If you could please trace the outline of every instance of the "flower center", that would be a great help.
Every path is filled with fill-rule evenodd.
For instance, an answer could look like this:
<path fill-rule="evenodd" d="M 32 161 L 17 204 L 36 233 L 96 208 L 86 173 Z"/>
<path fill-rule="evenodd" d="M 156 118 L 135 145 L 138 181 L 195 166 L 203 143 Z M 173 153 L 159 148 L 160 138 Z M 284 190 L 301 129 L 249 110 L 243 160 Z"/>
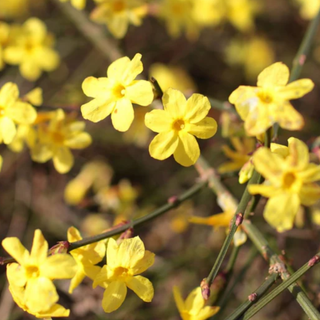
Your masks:
<path fill-rule="evenodd" d="M 118 0 L 113 2 L 113 6 L 112 7 L 114 12 L 119 12 L 124 11 L 126 7 L 125 2 L 121 0 Z"/>
<path fill-rule="evenodd" d="M 115 85 L 112 91 L 113 91 L 113 95 L 117 98 L 115 99 L 120 99 L 124 97 L 126 93 L 126 90 L 124 86 L 120 84 L 116 84 L 118 85 Z"/>
<path fill-rule="evenodd" d="M 263 102 L 267 104 L 271 103 L 273 101 L 273 97 L 272 92 L 271 92 L 268 90 L 263 90 L 263 89 L 258 92 L 258 98 Z"/>
<path fill-rule="evenodd" d="M 128 269 L 126 268 L 120 267 L 118 267 L 114 269 L 114 275 L 113 275 L 115 278 L 126 277 L 128 272 Z"/>
<path fill-rule="evenodd" d="M 175 3 L 177 4 L 173 4 L 171 8 L 172 12 L 175 16 L 182 16 L 184 12 L 184 5 L 185 5 L 187 4 Z"/>
<path fill-rule="evenodd" d="M 52 138 L 55 143 L 59 144 L 63 144 L 64 140 L 64 137 L 62 133 L 55 131 L 51 133 Z"/>
<path fill-rule="evenodd" d="M 5 108 L 0 106 L 0 117 L 3 117 L 5 114 Z"/>
<path fill-rule="evenodd" d="M 174 130 L 179 131 L 184 129 L 185 127 L 185 123 L 183 119 L 178 119 L 176 120 L 175 120 L 172 126 Z"/>
<path fill-rule="evenodd" d="M 288 173 L 286 173 L 283 178 L 283 184 L 284 188 L 289 189 L 290 189 L 296 180 L 296 177 L 294 173 L 290 172 Z"/>
<path fill-rule="evenodd" d="M 31 265 L 26 267 L 25 268 L 26 276 L 28 279 L 32 278 L 36 278 L 39 277 L 40 273 L 39 268 L 36 266 Z"/>

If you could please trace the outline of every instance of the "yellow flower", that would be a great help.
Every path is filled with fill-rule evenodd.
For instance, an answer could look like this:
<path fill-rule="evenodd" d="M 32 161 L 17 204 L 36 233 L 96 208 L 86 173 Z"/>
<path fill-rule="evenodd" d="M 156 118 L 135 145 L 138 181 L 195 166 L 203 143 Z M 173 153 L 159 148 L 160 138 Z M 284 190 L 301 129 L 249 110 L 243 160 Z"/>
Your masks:
<path fill-rule="evenodd" d="M 142 18 L 147 14 L 147 6 L 144 0 L 94 0 L 98 3 L 96 8 L 92 11 L 91 15 L 91 19 L 97 23 L 106 24 L 110 32 L 114 37 L 119 38 L 123 38 L 126 33 L 130 23 L 136 26 L 142 25 Z"/>
<path fill-rule="evenodd" d="M 52 113 L 52 118 L 49 123 L 43 122 L 39 123 L 36 129 L 36 138 L 35 143 L 31 150 L 31 156 L 34 161 L 42 163 L 46 162 L 52 158 L 56 170 L 60 173 L 65 173 L 69 171 L 73 165 L 74 159 L 70 149 L 81 149 L 85 148 L 91 144 L 91 138 L 89 134 L 83 131 L 85 127 L 85 123 L 82 121 L 77 121 L 70 116 L 66 116 L 62 109 L 59 109 Z"/>
<path fill-rule="evenodd" d="M 18 262 L 7 265 L 7 276 L 9 283 L 9 288 L 14 298 L 18 305 L 31 314 L 40 315 L 53 312 L 58 310 L 68 313 L 64 308 L 56 304 L 59 298 L 52 280 L 55 279 L 68 279 L 74 276 L 76 263 L 73 258 L 67 254 L 58 254 L 47 257 L 48 248 L 48 244 L 44 238 L 40 230 L 35 230 L 32 248 L 30 253 L 22 245 L 18 238 L 13 237 L 5 238 L 2 242 L 3 248 Z"/>
<path fill-rule="evenodd" d="M 254 37 L 249 40 L 248 39 L 242 40 L 237 38 L 232 40 L 226 49 L 226 60 L 228 64 L 233 65 L 243 65 L 245 73 L 247 78 L 251 80 L 255 78 L 261 70 L 265 68 L 269 65 L 274 62 L 274 53 L 270 43 L 263 38 L 259 37 Z"/>
<path fill-rule="evenodd" d="M 100 262 L 104 258 L 105 254 L 105 241 L 102 241 L 91 244 L 87 245 L 71 251 L 70 253 L 77 263 L 78 267 L 77 271 L 71 281 L 69 289 L 70 295 L 76 287 L 81 283 L 86 275 L 93 280 L 99 272 L 101 268 L 95 265 Z M 68 230 L 68 240 L 70 243 L 81 240 L 82 238 L 78 230 L 71 226 Z"/>
<path fill-rule="evenodd" d="M 166 159 L 173 154 L 175 160 L 180 164 L 187 167 L 195 164 L 200 155 L 200 151 L 198 143 L 194 136 L 201 139 L 207 139 L 211 137 L 216 133 L 217 127 L 216 121 L 212 118 L 206 117 L 211 107 L 208 98 L 199 94 L 193 94 L 187 101 L 183 94 L 177 90 L 169 89 L 164 94 L 162 99 L 164 106 L 164 110 L 154 110 L 146 114 L 145 121 L 146 126 L 155 132 L 159 133 L 152 141 L 149 147 L 150 155 L 154 158 L 160 160 Z"/>
<path fill-rule="evenodd" d="M 80 10 L 84 9 L 86 4 L 86 0 L 70 0 L 71 4 L 76 8 Z M 61 2 L 65 2 L 70 1 L 68 0 L 60 0 Z"/>
<path fill-rule="evenodd" d="M 143 243 L 139 237 L 135 237 L 130 239 L 125 239 L 119 244 L 112 238 L 108 239 L 107 250 L 107 265 L 103 266 L 100 272 L 96 277 L 93 285 L 95 288 L 98 284 L 106 289 L 102 301 L 102 306 L 105 312 L 109 313 L 119 308 L 125 299 L 127 291 L 127 287 L 134 291 L 144 302 L 151 302 L 154 294 L 154 290 L 151 282 L 146 278 L 139 275 L 153 265 L 154 261 L 154 254 L 149 251 L 146 251 Z"/>
<path fill-rule="evenodd" d="M 3 69 L 5 65 L 3 53 L 5 46 L 8 44 L 10 32 L 10 28 L 8 24 L 4 22 L 0 22 L 0 70 L 2 70 Z"/>
<path fill-rule="evenodd" d="M 158 82 L 162 90 L 165 91 L 170 88 L 176 89 L 185 93 L 188 91 L 193 91 L 197 88 L 194 82 L 187 72 L 183 69 L 179 67 L 175 66 L 168 66 L 164 64 L 158 63 L 152 64 L 149 70 L 150 76 L 155 78 Z"/>
<path fill-rule="evenodd" d="M 301 17 L 305 19 L 310 20 L 314 18 L 318 12 L 320 8 L 320 4 L 319 0 L 295 0 L 296 3 L 301 7 L 300 9 L 300 13 Z"/>
<path fill-rule="evenodd" d="M 5 19 L 3 18 L 10 19 L 23 16 L 24 16 L 29 13 L 30 4 L 30 0 L 12 0 L 8 1 L 0 1 L 0 19 Z"/>
<path fill-rule="evenodd" d="M 187 38 L 191 40 L 195 40 L 198 36 L 199 31 L 199 27 L 194 19 L 193 14 L 193 0 L 165 0 L 162 1 L 159 14 L 160 18 L 164 19 L 169 33 L 172 37 L 176 38 L 181 35 L 182 31 L 185 30 Z"/>
<path fill-rule="evenodd" d="M 194 19 L 196 23 L 202 26 L 215 26 L 221 22 L 224 17 L 224 3 L 220 0 L 194 0 L 193 3 L 193 10 L 192 14 Z"/>
<path fill-rule="evenodd" d="M 43 71 L 53 71 L 59 65 L 59 54 L 51 48 L 54 44 L 52 35 L 48 33 L 45 24 L 40 20 L 36 18 L 30 18 L 22 25 L 21 29 L 14 42 L 9 44 L 4 51 L 4 59 L 8 64 L 19 65 L 22 76 L 31 81 L 37 80 L 41 75 Z"/>
<path fill-rule="evenodd" d="M 230 147 L 226 145 L 222 146 L 222 150 L 227 157 L 232 160 L 223 164 L 219 166 L 218 171 L 219 173 L 223 173 L 237 171 L 241 169 L 250 159 L 250 155 L 255 149 L 255 139 L 251 138 L 245 138 L 241 139 L 237 137 L 231 137 L 230 139 L 231 143 L 235 149 L 235 151 L 230 148 Z"/>
<path fill-rule="evenodd" d="M 37 116 L 35 109 L 28 103 L 19 100 L 19 91 L 17 85 L 13 83 L 9 82 L 2 87 L 0 91 L 0 141 L 6 144 L 10 144 L 13 140 L 16 134 L 16 124 L 30 124 L 34 122 Z"/>
<path fill-rule="evenodd" d="M 82 88 L 86 96 L 95 98 L 88 103 L 81 106 L 81 111 L 84 118 L 94 122 L 98 122 L 104 119 L 111 113 L 111 120 L 115 129 L 123 132 L 128 130 L 134 118 L 134 112 L 132 103 L 138 104 L 142 106 L 147 106 L 153 101 L 153 95 L 152 86 L 150 82 L 143 80 L 134 80 L 143 70 L 143 66 L 141 60 L 141 54 L 136 54 L 134 58 L 130 61 L 129 57 L 123 57 L 113 62 L 109 67 L 107 71 L 108 77 L 99 78 L 89 77 L 83 81 Z"/>
<path fill-rule="evenodd" d="M 280 62 L 277 62 L 266 68 L 259 74 L 257 83 L 258 87 L 242 86 L 233 91 L 229 98 L 230 103 L 234 104 L 240 116 L 245 122 L 245 129 L 248 135 L 253 136 L 258 135 L 264 132 L 275 123 L 278 122 L 281 127 L 288 130 L 298 130 L 302 128 L 304 124 L 303 117 L 294 109 L 288 100 L 300 98 L 313 89 L 314 85 L 310 79 L 301 79 L 293 82 L 287 85 L 289 78 L 289 71 L 288 67 Z"/>
<path fill-rule="evenodd" d="M 225 211 L 208 217 L 198 217 L 194 216 L 189 219 L 191 223 L 214 226 L 214 230 L 216 228 L 221 228 L 219 227 L 225 228 L 227 233 L 230 223 L 233 218 L 237 208 L 233 201 L 229 200 L 228 196 L 220 195 L 218 199 L 219 206 Z M 233 238 L 235 246 L 239 246 L 246 242 L 247 238 L 245 233 L 240 226 L 237 230 Z"/>
<path fill-rule="evenodd" d="M 184 320 L 204 320 L 209 318 L 218 312 L 220 308 L 215 306 L 205 306 L 205 301 L 202 296 L 201 289 L 200 287 L 195 288 L 187 297 L 186 301 L 184 301 L 178 288 L 176 285 L 173 289 L 174 298 L 181 317 Z"/>
<path fill-rule="evenodd" d="M 307 146 L 301 141 L 295 138 L 288 139 L 288 147 L 289 155 L 284 157 L 276 153 L 272 153 L 269 149 L 263 147 L 256 151 L 253 158 L 255 169 L 265 177 L 267 181 L 262 185 L 249 185 L 249 192 L 252 194 L 260 194 L 269 198 L 264 210 L 264 216 L 268 223 L 280 232 L 291 229 L 293 225 L 295 218 L 301 204 L 309 206 L 315 203 L 320 197 L 320 186 L 314 182 L 320 179 L 320 166 L 309 163 L 309 155 Z"/>

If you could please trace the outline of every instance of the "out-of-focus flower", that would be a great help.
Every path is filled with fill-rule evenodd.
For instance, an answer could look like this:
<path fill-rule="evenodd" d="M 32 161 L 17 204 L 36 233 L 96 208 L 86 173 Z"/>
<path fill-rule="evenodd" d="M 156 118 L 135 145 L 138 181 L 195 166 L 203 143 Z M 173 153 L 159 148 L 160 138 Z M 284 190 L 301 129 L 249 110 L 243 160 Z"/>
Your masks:
<path fill-rule="evenodd" d="M 288 147 L 289 155 L 284 158 L 266 148 L 259 148 L 255 153 L 253 157 L 253 161 L 256 170 L 266 178 L 266 182 L 262 185 L 249 185 L 249 192 L 252 194 L 260 194 L 269 198 L 264 210 L 264 216 L 268 223 L 280 232 L 291 229 L 293 225 L 295 218 L 301 204 L 303 205 L 310 206 L 320 199 L 320 186 L 314 182 L 320 180 L 320 167 L 312 163 L 309 163 L 309 154 L 307 146 L 301 141 L 295 138 L 288 139 Z"/>
<path fill-rule="evenodd" d="M 173 289 L 174 298 L 181 317 L 184 320 L 204 320 L 209 318 L 218 312 L 220 308 L 215 306 L 205 306 L 205 301 L 202 296 L 201 287 L 197 287 L 190 293 L 185 302 L 182 297 L 180 291 L 176 285 Z"/>
<path fill-rule="evenodd" d="M 25 16 L 29 11 L 30 4 L 30 0 L 12 0 L 8 1 L 0 1 L 0 19 L 5 19 L 3 18 L 10 19 Z"/>
<path fill-rule="evenodd" d="M 230 103 L 234 104 L 240 116 L 245 122 L 245 130 L 249 136 L 255 136 L 264 132 L 275 123 L 278 122 L 281 127 L 288 130 L 298 130 L 302 128 L 304 124 L 303 117 L 294 109 L 289 100 L 300 98 L 313 89 L 314 85 L 310 79 L 301 79 L 287 84 L 289 79 L 289 71 L 288 67 L 280 62 L 277 62 L 268 67 L 261 72 L 258 77 L 257 87 L 245 86 L 240 86 L 230 95 L 229 99 Z"/>
<path fill-rule="evenodd" d="M 143 70 L 143 66 L 141 60 L 141 54 L 136 54 L 132 61 L 127 57 L 120 58 L 112 63 L 108 68 L 107 73 L 108 77 L 99 78 L 89 77 L 84 80 L 82 87 L 84 94 L 95 99 L 81 106 L 81 111 L 84 118 L 94 122 L 98 122 L 104 119 L 111 113 L 111 120 L 115 129 L 123 132 L 128 130 L 134 119 L 134 112 L 132 102 L 144 106 L 148 106 L 153 101 L 153 92 L 151 83 L 148 81 L 135 79 Z"/>
<path fill-rule="evenodd" d="M 223 20 L 225 12 L 224 3 L 226 1 L 216 0 L 194 0 L 193 3 L 193 9 L 192 14 L 193 18 L 196 22 L 198 24 L 202 26 L 215 26 L 221 22 Z"/>
<path fill-rule="evenodd" d="M 227 0 L 223 2 L 225 6 L 225 15 L 227 20 L 229 20 L 232 25 L 241 31 L 244 32 L 254 29 L 254 17 L 260 10 L 259 2 L 254 0 Z"/>
<path fill-rule="evenodd" d="M 0 22 L 0 70 L 2 70 L 4 68 L 5 64 L 4 60 L 4 56 L 3 52 L 6 45 L 8 44 L 10 32 L 10 28 L 8 24 L 4 22 Z"/>
<path fill-rule="evenodd" d="M 223 111 L 220 116 L 219 121 L 221 133 L 222 137 L 227 138 L 234 136 L 244 136 L 245 132 L 243 127 L 243 123 L 236 114 L 228 111 Z"/>
<path fill-rule="evenodd" d="M 102 302 L 102 306 L 105 312 L 109 313 L 119 308 L 125 299 L 127 291 L 127 287 L 134 291 L 144 302 L 151 302 L 154 294 L 154 290 L 151 282 L 146 278 L 139 275 L 153 265 L 154 261 L 154 254 L 149 251 L 146 251 L 143 243 L 139 237 L 135 237 L 128 239 L 123 239 L 119 245 L 113 238 L 108 239 L 107 250 L 107 265 L 103 266 L 100 272 L 95 278 L 93 286 L 95 287 L 99 285 L 105 288 L 105 290 Z"/>
<path fill-rule="evenodd" d="M 55 303 L 60 299 L 52 280 L 55 279 L 68 279 L 74 276 L 76 269 L 76 264 L 73 258 L 67 254 L 57 254 L 47 257 L 48 248 L 48 244 L 44 238 L 40 230 L 36 230 L 34 236 L 31 252 L 25 249 L 18 238 L 13 237 L 5 238 L 1 243 L 4 248 L 17 262 L 8 264 L 7 269 L 7 276 L 9 283 L 9 288 L 12 294 L 13 298 L 20 307 L 30 313 L 42 318 L 45 314 L 51 314 L 48 316 L 68 316 L 70 311 Z"/>
<path fill-rule="evenodd" d="M 164 64 L 158 63 L 154 63 L 156 64 L 151 65 L 150 70 L 149 68 L 150 77 L 154 77 L 158 82 L 162 90 L 165 91 L 170 88 L 175 89 L 181 91 L 185 93 L 192 92 L 196 90 L 196 86 L 193 80 L 185 70 L 180 67 L 176 66 L 168 66 Z"/>
<path fill-rule="evenodd" d="M 119 38 L 123 38 L 127 31 L 130 23 L 136 26 L 141 25 L 142 19 L 147 13 L 147 6 L 144 0 L 95 0 L 97 3 L 97 7 L 92 11 L 90 16 L 92 20 L 98 23 L 106 24 L 110 32 L 114 37 Z"/>
<path fill-rule="evenodd" d="M 88 215 L 81 221 L 81 230 L 84 235 L 88 237 L 90 237 L 96 235 L 105 231 L 110 228 L 111 225 L 104 215 L 100 213 L 92 213 Z"/>
<path fill-rule="evenodd" d="M 212 118 L 206 117 L 211 107 L 208 98 L 199 94 L 193 94 L 187 101 L 185 97 L 180 91 L 172 89 L 168 89 L 164 94 L 162 99 L 165 110 L 154 110 L 146 114 L 145 121 L 146 126 L 155 132 L 159 133 L 151 142 L 149 148 L 150 155 L 154 158 L 160 160 L 166 159 L 173 154 L 175 160 L 180 164 L 187 167 L 195 164 L 200 155 L 200 151 L 199 146 L 195 137 L 202 139 L 206 139 L 210 138 L 216 133 L 217 127 L 216 121 Z"/>
<path fill-rule="evenodd" d="M 175 232 L 178 233 L 182 233 L 188 228 L 189 224 L 189 219 L 194 211 L 192 202 L 190 201 L 185 201 L 177 208 L 173 210 L 171 210 L 168 216 L 171 229 Z"/>
<path fill-rule="evenodd" d="M 241 169 L 246 162 L 250 160 L 250 155 L 255 149 L 255 138 L 245 138 L 241 139 L 237 137 L 231 137 L 230 139 L 231 143 L 235 150 L 232 150 L 229 146 L 225 145 L 221 146 L 224 153 L 231 161 L 221 164 L 218 169 L 219 173 L 223 173 L 237 171 Z"/>
<path fill-rule="evenodd" d="M 6 63 L 19 66 L 22 76 L 31 81 L 37 80 L 41 75 L 43 71 L 52 71 L 57 68 L 60 60 L 58 53 L 52 48 L 54 44 L 54 39 L 52 35 L 48 33 L 45 24 L 40 20 L 36 18 L 29 18 L 23 25 L 13 41 L 4 49 L 4 59 Z"/>
<path fill-rule="evenodd" d="M 21 124 L 28 125 L 34 122 L 37 116 L 37 114 L 35 110 L 29 103 L 23 102 L 19 99 L 19 91 L 17 85 L 13 83 L 9 82 L 2 87 L 0 91 L 0 141 L 6 144 L 10 144 L 13 140 L 17 132 L 16 128 L 16 124 Z"/>
<path fill-rule="evenodd" d="M 191 223 L 207 225 L 213 226 L 215 228 L 221 228 L 219 227 L 226 228 L 227 233 L 230 223 L 233 218 L 237 208 L 236 204 L 228 198 L 228 196 L 221 195 L 218 199 L 219 206 L 225 211 L 208 217 L 198 217 L 194 216 L 189 219 Z M 246 242 L 247 238 L 246 234 L 242 229 L 240 225 L 236 232 L 234 236 L 234 245 L 239 246 Z"/>
<path fill-rule="evenodd" d="M 81 149 L 85 148 L 91 144 L 91 138 L 88 133 L 84 132 L 85 124 L 83 121 L 76 121 L 71 115 L 67 116 L 61 108 L 52 113 L 53 114 L 52 118 L 48 123 L 44 122 L 39 124 L 36 129 L 36 136 L 35 143 L 31 150 L 31 156 L 34 161 L 42 163 L 46 162 L 52 158 L 53 160 L 54 166 L 59 173 L 65 173 L 69 171 L 73 165 L 74 159 L 70 149 Z"/>
<path fill-rule="evenodd" d="M 70 3 L 71 1 L 72 6 L 73 6 L 79 10 L 80 10 L 84 9 L 86 4 L 86 0 L 70 0 Z M 65 2 L 69 1 L 69 0 L 60 0 L 61 2 Z"/>
<path fill-rule="evenodd" d="M 239 39 L 233 39 L 230 43 L 226 48 L 226 60 L 228 64 L 233 65 L 242 65 L 244 69 L 246 75 L 249 80 L 256 78 L 260 71 L 268 66 L 274 62 L 274 53 L 272 48 L 270 44 L 266 39 L 259 37 L 254 37 L 249 40 L 247 39 L 243 40 Z"/>
<path fill-rule="evenodd" d="M 76 287 L 81 283 L 86 276 L 93 280 L 100 271 L 100 267 L 95 265 L 104 259 L 105 253 L 105 241 L 100 241 L 95 243 L 90 244 L 71 251 L 70 253 L 75 260 L 77 264 L 77 272 L 71 280 L 69 291 L 70 295 Z M 68 241 L 71 243 L 76 241 L 83 240 L 78 230 L 71 226 L 68 230 Z"/>
<path fill-rule="evenodd" d="M 101 161 L 92 161 L 83 166 L 78 176 L 77 176 L 68 183 L 65 189 L 64 198 L 67 203 L 71 205 L 76 205 L 80 203 L 84 198 L 88 190 L 92 187 L 96 193 L 102 188 L 109 187 L 113 172 L 110 166 L 105 163 Z"/>
<path fill-rule="evenodd" d="M 300 7 L 300 13 L 301 17 L 305 19 L 310 20 L 314 18 L 318 12 L 320 8 L 320 4 L 319 0 L 295 0 L 295 1 Z"/>
<path fill-rule="evenodd" d="M 147 144 L 149 140 L 150 136 L 150 131 L 145 125 L 144 121 L 146 113 L 151 110 L 147 110 L 150 108 L 141 107 L 137 106 L 139 107 L 135 107 L 135 119 L 134 121 L 128 130 L 128 131 L 124 132 L 123 137 L 124 141 L 129 142 L 127 143 L 132 143 L 139 147 L 145 147 Z"/>
<path fill-rule="evenodd" d="M 193 6 L 194 4 L 192 0 L 163 0 L 160 5 L 159 13 L 159 17 L 165 20 L 166 26 L 170 35 L 175 38 L 181 35 L 181 34 L 185 30 L 187 38 L 191 40 L 195 40 L 198 36 L 199 31 L 199 27 L 194 19 L 193 14 Z"/>

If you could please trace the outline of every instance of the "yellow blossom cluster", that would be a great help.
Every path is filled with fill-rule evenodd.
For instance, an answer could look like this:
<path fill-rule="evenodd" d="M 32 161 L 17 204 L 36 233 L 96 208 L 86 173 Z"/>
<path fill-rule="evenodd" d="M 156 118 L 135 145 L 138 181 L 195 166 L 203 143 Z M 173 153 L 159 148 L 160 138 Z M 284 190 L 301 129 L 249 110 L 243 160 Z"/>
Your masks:
<path fill-rule="evenodd" d="M 33 81 L 37 80 L 41 75 L 43 71 L 51 72 L 58 67 L 60 60 L 58 53 L 53 49 L 54 43 L 54 37 L 48 32 L 45 24 L 37 18 L 29 18 L 24 24 L 20 25 L 15 24 L 9 25 L 3 22 L 0 23 L 0 68 L 2 69 L 6 63 L 12 65 L 19 65 L 21 75 L 28 80 Z"/>
<path fill-rule="evenodd" d="M 38 318 L 57 317 L 65 317 L 69 316 L 70 311 L 57 303 L 59 298 L 53 280 L 58 279 L 71 279 L 69 294 L 73 291 L 83 280 L 87 276 L 93 280 L 93 287 L 102 286 L 105 290 L 102 305 L 105 312 L 109 313 L 119 308 L 126 297 L 127 287 L 134 291 L 143 301 L 150 302 L 155 294 L 151 281 L 139 275 L 154 264 L 154 254 L 146 250 L 142 241 L 139 237 L 130 238 L 116 241 L 111 237 L 107 242 L 107 246 L 104 240 L 92 243 L 71 251 L 71 255 L 64 253 L 67 247 L 59 244 L 50 250 L 52 254 L 48 256 L 48 244 L 40 230 L 36 230 L 34 236 L 31 252 L 26 250 L 17 238 L 5 238 L 2 242 L 3 247 L 16 261 L 7 265 L 7 276 L 9 283 L 9 289 L 16 303 L 24 310 Z M 68 239 L 69 243 L 80 241 L 82 237 L 76 228 L 72 227 L 68 229 Z M 107 263 L 101 267 L 97 265 L 106 255 Z"/>

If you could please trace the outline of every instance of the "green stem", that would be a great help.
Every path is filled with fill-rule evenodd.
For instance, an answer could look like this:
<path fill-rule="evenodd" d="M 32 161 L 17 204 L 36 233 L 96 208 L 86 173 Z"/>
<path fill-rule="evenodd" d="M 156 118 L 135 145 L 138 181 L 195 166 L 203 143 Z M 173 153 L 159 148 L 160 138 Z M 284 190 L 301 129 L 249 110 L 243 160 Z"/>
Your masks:
<path fill-rule="evenodd" d="M 228 261 L 228 263 L 224 271 L 228 276 L 228 278 L 230 277 L 235 265 L 235 263 L 237 259 L 241 246 L 233 246 L 233 248 L 230 257 Z"/>
<path fill-rule="evenodd" d="M 274 270 L 276 268 L 280 275 L 281 279 L 285 281 L 290 278 L 290 274 L 287 269 L 283 262 L 280 258 L 279 255 L 272 250 L 267 241 L 257 227 L 252 224 L 249 220 L 244 220 L 242 225 L 244 230 L 248 236 L 255 245 L 259 251 L 266 260 L 270 262 L 270 268 Z M 320 319 L 320 313 L 313 305 L 304 291 L 300 287 L 298 284 L 294 283 L 287 288 L 294 296 L 301 307 L 310 319 Z"/>
<path fill-rule="evenodd" d="M 91 237 L 83 239 L 82 240 L 70 243 L 69 250 L 70 251 L 78 248 L 113 236 L 121 233 L 125 231 L 129 228 L 137 227 L 137 226 L 153 219 L 179 206 L 180 204 L 194 195 L 207 185 L 207 181 L 203 181 L 193 186 L 189 189 L 179 196 L 175 197 L 173 200 L 157 209 L 149 214 L 137 219 L 123 225 L 119 227 L 101 234 Z"/>
<path fill-rule="evenodd" d="M 293 284 L 303 275 L 316 264 L 320 261 L 320 251 L 310 260 L 298 270 L 293 274 L 285 281 L 284 281 L 277 287 L 264 297 L 257 303 L 244 315 L 243 320 L 247 320 L 254 316 L 257 312 L 274 299 L 286 289 L 290 287 Z M 319 320 L 320 318 L 318 313 L 308 314 L 310 320 Z"/>
<path fill-rule="evenodd" d="M 236 211 L 234 215 L 231 227 L 229 232 L 224 242 L 216 260 L 206 280 L 209 286 L 210 286 L 217 275 L 223 261 L 230 245 L 233 239 L 233 237 L 238 227 L 242 222 L 238 223 L 237 219 L 241 220 L 248 204 L 251 198 L 251 194 L 248 191 L 248 186 L 251 184 L 256 184 L 260 176 L 255 170 L 243 194 Z"/>
<path fill-rule="evenodd" d="M 278 274 L 273 273 L 275 274 L 270 275 L 262 284 L 260 287 L 255 290 L 255 292 L 248 296 L 248 299 L 239 306 L 231 315 L 226 318 L 226 320 L 233 320 L 237 319 L 249 309 L 255 302 L 259 300 L 261 296 L 265 294 L 274 283 L 278 276 Z"/>

